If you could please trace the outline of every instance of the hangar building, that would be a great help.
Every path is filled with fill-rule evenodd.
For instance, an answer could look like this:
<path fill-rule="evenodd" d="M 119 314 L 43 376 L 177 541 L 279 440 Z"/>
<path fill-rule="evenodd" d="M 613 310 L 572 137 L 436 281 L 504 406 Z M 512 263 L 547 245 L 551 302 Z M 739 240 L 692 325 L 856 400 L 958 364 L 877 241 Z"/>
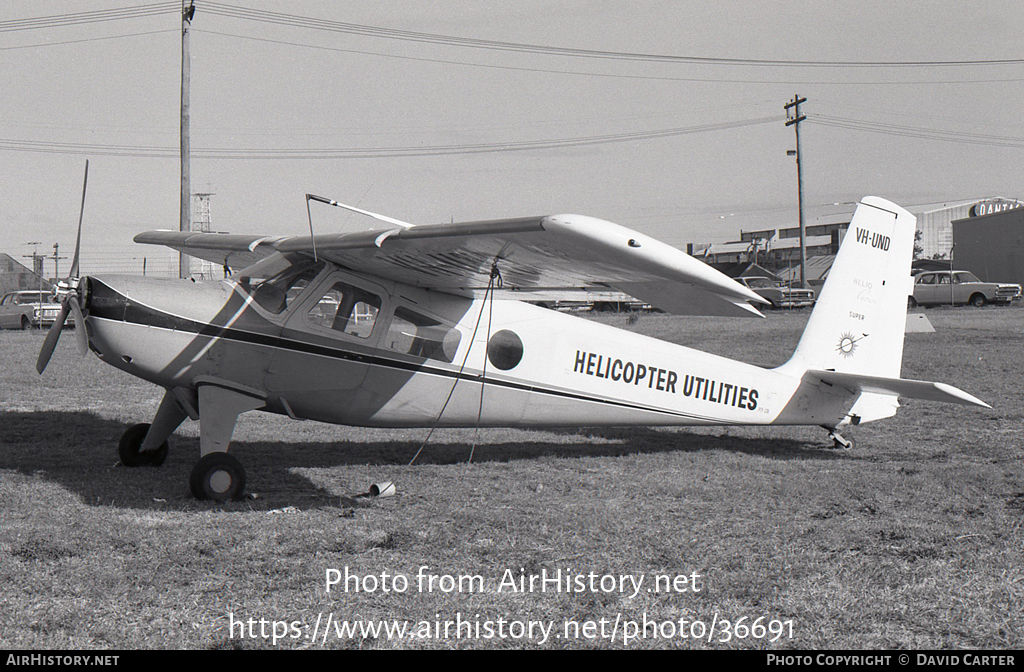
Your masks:
<path fill-rule="evenodd" d="M 18 290 L 49 289 L 53 286 L 49 281 L 44 281 L 40 274 L 31 270 L 6 253 L 0 253 L 0 294 Z"/>
<path fill-rule="evenodd" d="M 976 199 L 953 204 L 944 205 L 940 208 L 916 213 L 918 221 L 918 228 L 922 233 L 920 244 L 923 250 L 919 257 L 926 259 L 939 258 L 948 258 L 954 242 L 953 222 L 959 220 L 992 214 L 1022 207 L 1024 203 L 1017 200 L 997 197 L 982 199 Z M 958 247 L 954 255 L 959 255 L 961 251 Z"/>
<path fill-rule="evenodd" d="M 971 212 L 986 212 L 980 215 L 975 214 L 952 222 L 952 236 L 956 245 L 952 261 L 958 269 L 971 271 L 983 281 L 1024 284 L 1024 206 L 996 210 L 978 209 Z"/>

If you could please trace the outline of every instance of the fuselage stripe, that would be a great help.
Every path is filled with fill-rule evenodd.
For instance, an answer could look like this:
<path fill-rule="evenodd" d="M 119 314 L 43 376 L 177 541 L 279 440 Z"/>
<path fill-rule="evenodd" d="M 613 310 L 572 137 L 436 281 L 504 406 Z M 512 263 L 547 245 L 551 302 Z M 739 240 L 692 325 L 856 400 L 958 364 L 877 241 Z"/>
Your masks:
<path fill-rule="evenodd" d="M 202 322 L 164 312 L 119 294 L 128 305 L 124 311 L 91 310 L 87 319 L 97 319 L 134 324 L 147 327 L 194 334 L 215 340 L 222 339 L 340 359 L 371 365 L 468 381 L 474 381 L 512 389 L 654 413 L 710 423 L 724 422 L 724 419 L 698 415 L 546 387 L 489 377 L 483 378 L 478 374 L 466 373 L 429 366 L 424 363 L 410 362 L 300 341 L 280 336 L 259 333 Z"/>

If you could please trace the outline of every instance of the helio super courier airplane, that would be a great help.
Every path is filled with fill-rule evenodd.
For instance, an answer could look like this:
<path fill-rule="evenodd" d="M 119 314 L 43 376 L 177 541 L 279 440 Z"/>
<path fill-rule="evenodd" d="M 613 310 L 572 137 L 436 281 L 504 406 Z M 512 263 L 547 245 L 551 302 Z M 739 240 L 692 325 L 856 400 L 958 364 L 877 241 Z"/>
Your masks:
<path fill-rule="evenodd" d="M 202 282 L 116 275 L 78 276 L 78 246 L 69 278 L 60 285 L 62 312 L 40 352 L 37 368 L 42 374 L 69 314 L 74 316 L 80 349 L 90 348 L 102 361 L 167 390 L 152 422 L 130 427 L 120 439 L 119 457 L 124 466 L 159 466 L 167 456 L 169 436 L 187 419 L 200 422 L 200 457 L 190 475 L 193 496 L 223 501 L 244 495 L 245 469 L 228 450 L 238 415 L 252 409 L 336 424 L 379 427 L 490 427 L 729 425 L 814 425 L 823 427 L 837 446 L 850 446 L 837 429 L 893 416 L 901 397 L 988 407 L 983 401 L 949 385 L 900 378 L 915 220 L 909 212 L 880 198 L 866 197 L 859 205 L 794 354 L 784 365 L 768 370 L 530 304 L 531 291 L 619 291 L 673 314 L 760 317 L 761 297 L 693 257 L 638 232 L 588 216 L 562 215 L 438 225 L 413 225 L 314 196 L 307 198 L 371 215 L 386 226 L 379 230 L 286 237 L 155 231 L 139 234 L 135 242 L 164 245 L 235 271 L 223 280 Z"/>

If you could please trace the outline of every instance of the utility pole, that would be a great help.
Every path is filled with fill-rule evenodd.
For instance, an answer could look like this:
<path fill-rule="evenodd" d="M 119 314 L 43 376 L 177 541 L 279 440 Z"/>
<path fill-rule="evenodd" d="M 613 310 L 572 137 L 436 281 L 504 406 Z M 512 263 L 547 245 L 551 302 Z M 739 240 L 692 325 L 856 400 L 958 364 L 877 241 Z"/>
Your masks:
<path fill-rule="evenodd" d="M 53 247 L 54 251 L 52 258 L 55 263 L 55 279 L 59 279 L 59 260 L 68 258 L 59 256 L 59 243 L 54 243 Z"/>
<path fill-rule="evenodd" d="M 42 291 L 44 279 L 43 274 L 43 258 L 37 254 L 37 250 L 35 246 L 42 244 L 40 241 L 32 241 L 25 244 L 33 246 L 33 252 L 31 256 L 33 263 L 33 272 L 37 274 L 39 278 L 39 290 Z M 27 258 L 29 255 L 21 255 Z"/>
<path fill-rule="evenodd" d="M 955 241 L 950 249 L 949 253 L 950 265 L 950 279 L 951 301 L 951 306 L 955 306 L 954 276 L 954 263 L 953 259 L 955 247 Z"/>
<path fill-rule="evenodd" d="M 795 94 L 793 99 L 783 107 L 787 112 L 786 126 L 794 126 L 796 137 L 796 151 L 788 150 L 786 155 L 795 156 L 798 175 L 798 197 L 800 252 L 800 277 L 801 287 L 807 287 L 806 280 L 806 231 L 803 204 L 803 190 L 800 135 L 799 130 L 799 125 L 806 117 L 800 114 L 800 104 L 806 102 L 807 98 L 802 98 Z"/>
<path fill-rule="evenodd" d="M 189 129 L 189 112 L 190 68 L 189 35 L 190 23 L 195 12 L 194 2 L 190 0 L 188 8 L 184 7 L 185 0 L 182 0 L 182 49 L 181 72 L 181 110 L 180 133 L 181 186 L 180 201 L 180 216 L 179 231 L 188 232 L 191 228 L 190 148 Z M 186 278 L 190 277 L 189 258 L 185 253 L 179 253 L 179 278 Z"/>

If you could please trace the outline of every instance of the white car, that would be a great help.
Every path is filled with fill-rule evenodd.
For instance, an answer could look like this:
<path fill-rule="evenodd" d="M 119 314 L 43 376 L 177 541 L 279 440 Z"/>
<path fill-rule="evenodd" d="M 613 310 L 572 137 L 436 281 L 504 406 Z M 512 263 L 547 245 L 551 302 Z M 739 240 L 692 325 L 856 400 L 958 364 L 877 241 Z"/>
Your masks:
<path fill-rule="evenodd" d="M 49 327 L 56 321 L 61 309 L 60 303 L 55 303 L 52 292 L 35 290 L 9 292 L 0 299 L 0 328 L 9 329 L 27 329 L 31 327 Z"/>
<path fill-rule="evenodd" d="M 987 304 L 1008 305 L 1021 297 L 1021 285 L 1012 283 L 981 282 L 974 274 L 966 271 L 955 270 L 951 271 L 926 271 L 918 274 L 915 279 L 914 291 L 909 301 L 910 306 L 921 305 L 959 305 L 968 304 L 979 307 Z"/>

